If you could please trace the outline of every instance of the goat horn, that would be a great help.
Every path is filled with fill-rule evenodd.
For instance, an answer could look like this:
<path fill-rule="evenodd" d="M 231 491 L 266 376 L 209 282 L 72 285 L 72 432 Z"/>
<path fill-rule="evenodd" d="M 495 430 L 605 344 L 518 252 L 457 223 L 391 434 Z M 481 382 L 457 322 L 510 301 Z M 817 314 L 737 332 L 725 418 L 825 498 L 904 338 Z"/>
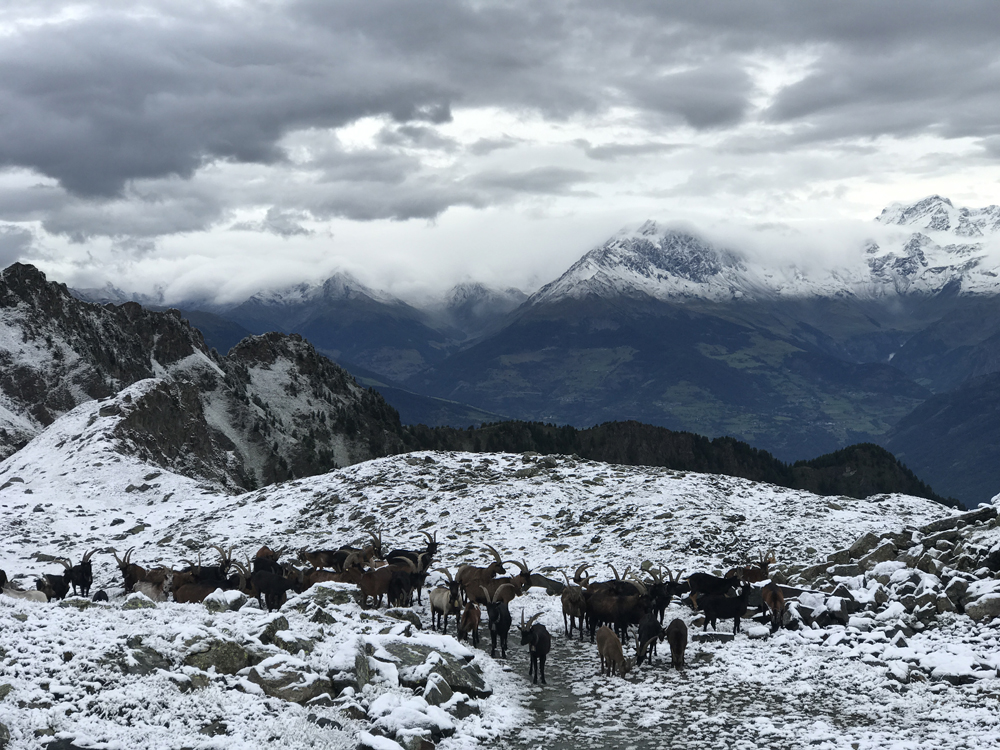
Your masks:
<path fill-rule="evenodd" d="M 662 581 L 662 576 L 661 571 L 655 570 L 651 568 L 646 572 L 651 576 L 651 578 L 658 583 Z"/>
<path fill-rule="evenodd" d="M 71 560 L 67 560 L 60 559 L 55 561 L 59 563 L 62 565 L 67 569 L 69 569 L 73 567 L 71 563 Z"/>
<path fill-rule="evenodd" d="M 238 561 L 233 561 L 232 566 L 236 568 L 240 572 L 249 578 L 249 572 L 247 568 L 243 564 Z"/>
<path fill-rule="evenodd" d="M 524 608 L 521 608 L 521 623 L 520 628 L 523 630 L 525 628 L 524 613 Z"/>
<path fill-rule="evenodd" d="M 124 558 L 124 562 L 127 564 L 131 564 L 131 555 L 137 547 L 133 546 L 126 551 Z"/>
<path fill-rule="evenodd" d="M 615 576 L 616 580 L 621 580 L 621 578 L 614 566 L 609 564 L 609 566 L 613 572 Z"/>
<path fill-rule="evenodd" d="M 539 612 L 531 617 L 528 622 L 523 625 L 524 629 L 529 629 L 534 623 L 543 613 Z M 522 611 L 522 620 L 523 618 L 523 609 Z"/>
<path fill-rule="evenodd" d="M 485 586 L 480 585 L 480 587 L 484 594 L 485 598 L 487 602 L 492 602 L 493 600 L 491 596 L 489 591 L 487 590 Z"/>
<path fill-rule="evenodd" d="M 638 587 L 642 595 L 648 594 L 648 591 L 646 587 L 641 581 L 634 577 L 632 579 L 634 585 Z"/>
<path fill-rule="evenodd" d="M 519 567 L 525 576 L 530 575 L 530 571 L 528 567 L 522 562 L 517 561 L 512 559 L 513 560 L 501 561 L 503 565 L 508 563 L 513 564 Z"/>
<path fill-rule="evenodd" d="M 425 537 L 429 543 L 434 541 L 433 537 L 427 532 L 425 531 L 421 531 L 418 533 L 420 533 L 425 536 Z"/>
<path fill-rule="evenodd" d="M 89 562 L 91 558 L 99 549 L 96 548 L 84 554 L 81 560 L 81 564 L 84 563 Z"/>
<path fill-rule="evenodd" d="M 218 545 L 213 544 L 209 547 L 216 549 L 219 553 L 222 561 L 226 561 L 227 557 L 225 551 Z"/>
<path fill-rule="evenodd" d="M 517 592 L 513 585 L 509 583 L 505 583 L 500 586 L 495 590 L 493 594 L 493 599 L 490 601 L 495 601 L 497 594 L 505 588 L 510 588 L 517 596 Z"/>
<path fill-rule="evenodd" d="M 677 581 L 676 580 L 671 570 L 665 566 L 664 567 L 663 569 L 667 574 L 671 583 L 675 583 Z"/>
<path fill-rule="evenodd" d="M 123 560 L 118 558 L 117 554 L 115 549 L 112 549 L 112 553 L 114 557 L 119 568 L 123 568 L 127 567 L 128 563 L 128 553 L 125 554 L 125 559 Z"/>
<path fill-rule="evenodd" d="M 591 567 L 591 564 L 586 563 L 578 567 L 574 575 L 574 580 L 578 580 L 582 577 L 583 573 L 587 568 Z"/>
<path fill-rule="evenodd" d="M 503 561 L 499 553 L 490 545 L 486 544 L 485 546 L 487 547 L 497 562 L 503 565 Z"/>
<path fill-rule="evenodd" d="M 438 568 L 433 570 L 437 571 L 435 572 L 440 572 L 444 573 L 447 577 L 449 581 L 454 582 L 454 578 L 450 572 L 447 568 Z"/>
<path fill-rule="evenodd" d="M 566 582 L 568 588 L 571 584 L 570 580 L 568 576 L 564 570 L 560 570 L 560 573 L 565 577 L 563 578 L 567 581 Z"/>

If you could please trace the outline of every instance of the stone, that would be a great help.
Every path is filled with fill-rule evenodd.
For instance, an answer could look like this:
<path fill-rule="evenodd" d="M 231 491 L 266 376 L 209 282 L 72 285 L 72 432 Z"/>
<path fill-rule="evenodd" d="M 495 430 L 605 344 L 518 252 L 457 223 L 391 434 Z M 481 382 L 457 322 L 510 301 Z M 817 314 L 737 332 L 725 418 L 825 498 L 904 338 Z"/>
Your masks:
<path fill-rule="evenodd" d="M 432 670 L 431 674 L 437 674 L 443 677 L 452 690 L 462 692 L 475 698 L 485 698 L 491 696 L 493 692 L 486 684 L 480 668 L 474 664 L 463 664 L 458 660 L 446 657 L 444 661 L 436 665 Z"/>
<path fill-rule="evenodd" d="M 452 699 L 442 706 L 447 711 L 458 719 L 463 719 L 474 715 L 478 716 L 481 712 L 478 702 L 463 693 L 455 693 Z"/>
<path fill-rule="evenodd" d="M 159 669 L 170 670 L 172 665 L 169 659 L 148 646 L 142 646 L 131 650 L 126 658 L 120 661 L 121 670 L 126 674 L 143 676 L 150 674 Z"/>
<path fill-rule="evenodd" d="M 69 597 L 59 602 L 58 606 L 61 608 L 74 608 L 80 610 L 85 610 L 90 608 L 94 604 L 88 599 L 77 597 Z"/>
<path fill-rule="evenodd" d="M 886 540 L 858 560 L 858 565 L 864 570 L 870 570 L 875 567 L 878 563 L 895 559 L 899 550 L 893 542 Z"/>
<path fill-rule="evenodd" d="M 248 597 L 240 591 L 234 590 L 225 591 L 221 590 L 217 590 L 203 600 L 203 604 L 210 612 L 217 613 L 229 611 L 237 611 L 243 607 L 248 601 Z"/>
<path fill-rule="evenodd" d="M 951 612 L 956 611 L 956 606 L 948 596 L 944 594 L 940 594 L 937 598 L 935 602 L 936 609 L 938 613 Z"/>
<path fill-rule="evenodd" d="M 359 640 L 355 646 L 353 658 L 353 666 L 350 670 L 335 672 L 331 671 L 329 677 L 334 690 L 338 693 L 347 689 L 354 691 L 361 691 L 371 680 L 371 670 L 368 660 L 368 656 L 363 645 L 363 641 Z"/>
<path fill-rule="evenodd" d="M 997 508 L 991 505 L 982 507 L 966 513 L 956 515 L 927 524 L 919 529 L 922 534 L 927 535 L 958 528 L 962 525 L 968 525 L 988 521 L 997 517 Z"/>
<path fill-rule="evenodd" d="M 135 592 L 128 596 L 122 606 L 122 610 L 132 610 L 156 608 L 157 604 L 140 592 Z"/>
<path fill-rule="evenodd" d="M 387 609 L 384 614 L 389 617 L 399 620 L 406 621 L 412 624 L 417 630 L 422 629 L 422 624 L 418 615 L 413 610 L 407 609 L 397 608 L 395 609 Z"/>
<path fill-rule="evenodd" d="M 9 730 L 6 725 L 0 723 L 0 750 L 7 747 L 10 743 L 11 737 Z"/>
<path fill-rule="evenodd" d="M 849 563 L 851 559 L 851 554 L 849 549 L 841 549 L 843 550 L 838 550 L 828 555 L 827 560 L 829 565 L 843 565 Z"/>
<path fill-rule="evenodd" d="M 282 615 L 275 615 L 270 618 L 264 627 L 260 632 L 257 637 L 260 642 L 264 644 L 270 644 L 274 642 L 275 635 L 280 631 L 288 630 L 289 626 L 287 619 Z"/>
<path fill-rule="evenodd" d="M 293 655 L 302 651 L 307 654 L 312 653 L 315 647 L 314 641 L 310 639 L 297 637 L 292 635 L 286 631 L 279 631 L 274 635 L 273 644 L 279 648 Z"/>
<path fill-rule="evenodd" d="M 980 597 L 976 600 L 965 603 L 965 612 L 969 617 L 978 622 L 989 621 L 1000 616 L 1000 593 L 991 593 Z"/>
<path fill-rule="evenodd" d="M 732 633 L 718 632 L 699 632 L 692 635 L 691 640 L 695 642 L 730 642 L 734 640 L 736 636 Z"/>
<path fill-rule="evenodd" d="M 333 686 L 330 680 L 312 671 L 304 662 L 282 654 L 270 658 L 251 668 L 247 677 L 248 681 L 259 685 L 266 694 L 289 702 L 303 704 L 331 691 Z"/>
<path fill-rule="evenodd" d="M 313 613 L 309 618 L 310 622 L 326 625 L 334 624 L 337 622 L 336 618 L 321 607 L 316 607 Z"/>
<path fill-rule="evenodd" d="M 861 568 L 858 564 L 848 563 L 849 564 L 835 565 L 828 571 L 832 576 L 846 577 L 854 577 L 859 575 L 863 572 Z"/>
<path fill-rule="evenodd" d="M 448 702 L 455 693 L 442 675 L 436 672 L 432 672 L 428 677 L 423 693 L 423 697 L 429 705 L 437 706 Z"/>
<path fill-rule="evenodd" d="M 0 701 L 2 701 L 9 695 L 12 690 L 12 685 L 8 683 L 0 685 Z"/>
<path fill-rule="evenodd" d="M 958 577 L 953 577 L 946 586 L 943 593 L 954 603 L 961 603 L 968 591 L 968 581 Z"/>
<path fill-rule="evenodd" d="M 199 644 L 200 648 L 196 651 L 191 652 L 184 660 L 184 664 L 207 672 L 214 667 L 217 673 L 234 675 L 248 666 L 249 660 L 247 652 L 242 646 L 234 641 L 213 639 Z"/>
<path fill-rule="evenodd" d="M 935 574 L 939 573 L 943 566 L 931 553 L 933 551 L 926 551 L 918 560 L 915 567 L 919 570 L 926 573 Z"/>
<path fill-rule="evenodd" d="M 858 560 L 877 547 L 881 541 L 879 537 L 873 533 L 868 532 L 854 542 L 849 549 L 850 558 Z"/>

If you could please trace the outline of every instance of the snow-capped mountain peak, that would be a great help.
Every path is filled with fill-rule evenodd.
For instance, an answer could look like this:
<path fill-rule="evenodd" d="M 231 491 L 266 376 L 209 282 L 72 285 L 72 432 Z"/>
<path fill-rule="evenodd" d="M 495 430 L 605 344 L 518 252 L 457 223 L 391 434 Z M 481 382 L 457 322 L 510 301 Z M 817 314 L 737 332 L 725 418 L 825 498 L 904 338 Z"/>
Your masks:
<path fill-rule="evenodd" d="M 959 237 L 974 238 L 992 235 L 1000 232 L 1000 206 L 992 205 L 979 209 L 956 208 L 949 199 L 937 195 L 933 195 L 911 204 L 893 203 L 882 211 L 877 221 L 884 225 L 897 225 L 920 230 L 936 232 L 950 232 Z"/>

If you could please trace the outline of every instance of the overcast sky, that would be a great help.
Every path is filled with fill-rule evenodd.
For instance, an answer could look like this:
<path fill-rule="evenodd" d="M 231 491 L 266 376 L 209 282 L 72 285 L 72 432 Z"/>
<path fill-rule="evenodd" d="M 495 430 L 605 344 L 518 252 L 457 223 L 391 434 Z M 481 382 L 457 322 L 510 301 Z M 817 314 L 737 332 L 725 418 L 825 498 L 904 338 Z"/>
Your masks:
<path fill-rule="evenodd" d="M 171 299 L 203 295 L 235 299 L 254 290 L 349 270 L 367 282 L 412 298 L 471 278 L 533 290 L 623 226 L 654 217 L 706 228 L 808 228 L 816 221 L 869 222 L 886 204 L 938 193 L 970 208 L 996 203 L 1000 150 L 1000 75 L 995 2 L 663 2 L 462 2 L 458 0 L 341 0 L 185 2 L 20 2 L 4 4 L 0 37 L 0 262 L 33 261 L 53 278 L 82 288 L 112 282 L 134 291 L 160 289 Z"/>

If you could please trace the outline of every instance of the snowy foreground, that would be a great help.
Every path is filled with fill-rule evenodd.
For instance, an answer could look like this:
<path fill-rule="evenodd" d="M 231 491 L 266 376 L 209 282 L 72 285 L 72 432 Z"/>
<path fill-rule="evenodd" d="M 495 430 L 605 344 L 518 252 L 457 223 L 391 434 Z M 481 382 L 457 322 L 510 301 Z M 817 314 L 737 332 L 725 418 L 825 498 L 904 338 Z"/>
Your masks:
<path fill-rule="evenodd" d="M 119 416 L 102 417 L 94 403 L 77 408 L 0 466 L 0 567 L 27 589 L 39 573 L 63 571 L 50 557 L 73 558 L 95 547 L 95 586 L 113 594 L 109 604 L 19 602 L 0 595 L 0 721 L 10 732 L 9 748 L 35 748 L 58 737 L 57 747 L 169 748 L 356 747 L 396 748 L 404 736 L 432 738 L 439 747 L 748 747 L 885 748 L 1000 747 L 1000 662 L 996 624 L 947 610 L 921 623 L 900 604 L 906 584 L 922 592 L 946 580 L 940 562 L 923 572 L 893 559 L 860 574 L 846 566 L 816 581 L 844 586 L 857 601 L 888 593 L 843 624 L 806 625 L 768 637 L 748 619 L 736 640 L 691 642 L 685 672 L 670 670 L 667 649 L 625 679 L 600 677 L 595 647 L 563 638 L 560 599 L 538 588 L 511 605 L 515 619 L 538 612 L 555 638 L 544 689 L 527 682 L 527 655 L 512 636 L 507 662 L 477 648 L 417 628 L 402 614 L 360 609 L 347 586 L 329 585 L 290 599 L 278 617 L 220 595 L 213 607 L 125 600 L 111 551 L 137 547 L 132 558 L 143 565 L 181 565 L 181 558 L 214 561 L 213 543 L 253 555 L 261 545 L 316 548 L 363 542 L 380 527 L 386 546 L 422 547 L 421 530 L 437 534 L 443 565 L 486 562 L 485 542 L 550 578 L 591 561 L 599 578 L 650 561 L 678 572 L 719 569 L 757 549 L 773 549 L 785 576 L 807 588 L 808 569 L 867 533 L 903 532 L 952 515 L 950 510 L 914 497 L 828 498 L 733 478 L 602 464 L 566 457 L 425 453 L 388 458 L 238 496 L 138 461 L 108 435 Z M 409 686 L 441 660 L 475 670 L 487 687 L 477 698 L 457 691 L 445 701 Z M 1000 545 L 1000 530 L 992 520 L 962 532 L 970 550 Z M 408 667 L 397 658 L 400 647 L 433 652 L 422 667 Z M 815 615 L 839 598 L 804 595 Z M 987 578 L 968 584 L 989 599 L 996 583 Z M 693 623 L 694 614 L 674 604 L 667 614 Z M 414 611 L 426 628 L 430 620 L 425 600 Z"/>

